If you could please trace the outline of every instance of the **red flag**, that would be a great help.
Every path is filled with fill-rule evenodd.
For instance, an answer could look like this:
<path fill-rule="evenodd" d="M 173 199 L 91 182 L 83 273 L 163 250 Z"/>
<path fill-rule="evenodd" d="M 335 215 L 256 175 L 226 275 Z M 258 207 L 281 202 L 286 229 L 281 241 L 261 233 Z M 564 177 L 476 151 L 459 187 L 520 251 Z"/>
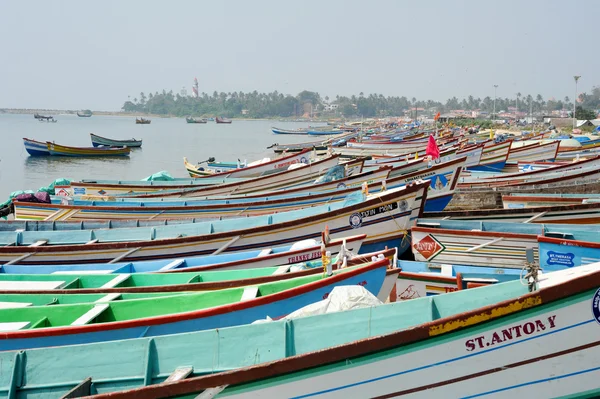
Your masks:
<path fill-rule="evenodd" d="M 440 117 L 441 115 L 439 111 L 435 116 L 434 119 L 434 121 L 437 121 Z"/>
<path fill-rule="evenodd" d="M 426 150 L 426 155 L 431 156 L 433 160 L 434 159 L 439 159 L 440 155 L 439 149 L 433 136 L 431 135 L 430 134 L 428 144 Z"/>

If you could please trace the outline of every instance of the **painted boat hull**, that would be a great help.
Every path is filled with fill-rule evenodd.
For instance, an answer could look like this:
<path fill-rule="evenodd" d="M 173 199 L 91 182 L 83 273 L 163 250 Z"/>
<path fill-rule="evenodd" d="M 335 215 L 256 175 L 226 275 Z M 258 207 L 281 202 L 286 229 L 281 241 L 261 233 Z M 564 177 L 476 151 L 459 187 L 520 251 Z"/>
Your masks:
<path fill-rule="evenodd" d="M 92 145 L 95 147 L 107 146 L 111 147 L 125 147 L 136 148 L 142 146 L 142 140 L 116 140 L 107 138 L 90 133 Z"/>
<path fill-rule="evenodd" d="M 60 145 L 51 142 L 47 142 L 47 148 L 51 156 L 90 157 L 120 156 L 129 156 L 131 150 L 127 147 L 123 148 L 103 147 L 72 147 Z"/>
<path fill-rule="evenodd" d="M 39 142 L 34 140 L 23 138 L 25 148 L 29 155 L 34 156 L 49 156 L 50 153 L 45 142 Z"/>

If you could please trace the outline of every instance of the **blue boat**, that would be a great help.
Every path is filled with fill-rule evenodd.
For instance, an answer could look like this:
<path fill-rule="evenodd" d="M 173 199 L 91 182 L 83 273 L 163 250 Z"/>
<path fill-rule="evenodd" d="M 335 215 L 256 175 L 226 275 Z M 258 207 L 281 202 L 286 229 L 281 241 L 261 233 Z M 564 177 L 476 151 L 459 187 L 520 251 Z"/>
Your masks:
<path fill-rule="evenodd" d="M 344 133 L 348 133 L 346 131 L 342 130 L 318 130 L 310 129 L 307 131 L 308 135 L 336 135 Z"/>
<path fill-rule="evenodd" d="M 562 230 L 562 234 L 556 234 L 549 236 L 538 236 L 539 254 L 540 264 L 550 267 L 558 268 L 556 267 L 569 268 L 592 263 L 600 261 L 600 235 L 598 231 L 600 228 L 595 231 L 586 231 Z"/>
<path fill-rule="evenodd" d="M 50 154 L 46 142 L 41 142 L 27 138 L 23 138 L 24 145 L 27 152 L 32 156 L 49 156 Z"/>
<path fill-rule="evenodd" d="M 326 298 L 334 287 L 344 285 L 361 285 L 374 295 L 378 295 L 386 277 L 389 260 L 384 259 L 365 265 L 341 270 L 331 275 L 314 275 L 256 286 L 235 288 L 218 291 L 155 297 L 148 299 L 125 300 L 121 301 L 107 298 L 105 302 L 101 302 L 56 306 L 32 306 L 15 309 L 0 309 L 0 323 L 11 323 L 10 330 L 6 331 L 8 324 L 4 325 L 5 330 L 0 337 L 0 351 L 47 347 L 109 341 L 132 338 L 149 337 L 227 327 L 250 323 L 268 317 L 277 320 L 298 309 Z"/>
<path fill-rule="evenodd" d="M 290 129 L 284 129 L 273 127 L 271 128 L 272 132 L 276 134 L 297 135 L 307 135 L 309 130 L 308 128 Z"/>

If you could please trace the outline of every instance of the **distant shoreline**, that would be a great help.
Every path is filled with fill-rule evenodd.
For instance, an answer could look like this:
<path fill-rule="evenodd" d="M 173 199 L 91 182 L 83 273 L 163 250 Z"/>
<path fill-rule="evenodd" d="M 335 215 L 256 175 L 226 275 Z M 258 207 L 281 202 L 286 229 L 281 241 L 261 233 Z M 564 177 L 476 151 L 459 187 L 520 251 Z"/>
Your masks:
<path fill-rule="evenodd" d="M 0 114 L 28 114 L 32 115 L 37 113 L 41 114 L 58 115 L 75 115 L 81 111 L 75 110 L 43 109 L 18 109 L 0 108 Z M 185 116 L 164 115 L 141 113 L 134 113 L 119 111 L 92 111 L 92 116 L 108 116 L 131 117 L 165 118 L 172 118 L 185 119 Z M 288 120 L 281 118 L 227 118 L 230 119 L 240 121 L 280 121 L 285 122 L 316 123 L 326 123 L 328 120 L 310 119 L 303 120 L 293 119 Z"/>

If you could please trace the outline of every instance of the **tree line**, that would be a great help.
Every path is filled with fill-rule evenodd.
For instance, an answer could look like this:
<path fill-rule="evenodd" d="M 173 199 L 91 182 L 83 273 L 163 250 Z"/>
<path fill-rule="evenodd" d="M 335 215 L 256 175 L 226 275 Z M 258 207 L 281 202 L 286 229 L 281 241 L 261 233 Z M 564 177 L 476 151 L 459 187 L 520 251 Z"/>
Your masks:
<path fill-rule="evenodd" d="M 303 91 L 294 96 L 276 91 L 270 93 L 248 92 L 214 92 L 210 95 L 204 92 L 195 97 L 163 90 L 162 93 L 140 93 L 139 98 L 129 99 L 124 103 L 122 110 L 127 112 L 179 116 L 212 116 L 261 118 L 274 117 L 299 117 L 308 112 L 310 116 L 329 117 L 379 117 L 404 115 L 406 111 L 421 108 L 431 112 L 447 112 L 453 110 L 471 111 L 476 110 L 492 113 L 494 109 L 494 98 L 489 96 L 482 98 L 471 96 L 461 99 L 453 97 L 444 102 L 437 101 L 377 94 L 344 96 L 328 97 L 322 98 L 318 92 Z M 544 100 L 540 94 L 535 96 L 516 93 L 515 98 L 497 97 L 495 101 L 496 113 L 516 108 L 520 112 L 549 113 L 556 110 L 572 110 L 574 104 L 570 98 Z M 583 93 L 579 95 L 577 104 L 583 111 L 587 110 L 595 112 L 600 109 L 600 87 L 594 87 L 590 93 Z"/>

